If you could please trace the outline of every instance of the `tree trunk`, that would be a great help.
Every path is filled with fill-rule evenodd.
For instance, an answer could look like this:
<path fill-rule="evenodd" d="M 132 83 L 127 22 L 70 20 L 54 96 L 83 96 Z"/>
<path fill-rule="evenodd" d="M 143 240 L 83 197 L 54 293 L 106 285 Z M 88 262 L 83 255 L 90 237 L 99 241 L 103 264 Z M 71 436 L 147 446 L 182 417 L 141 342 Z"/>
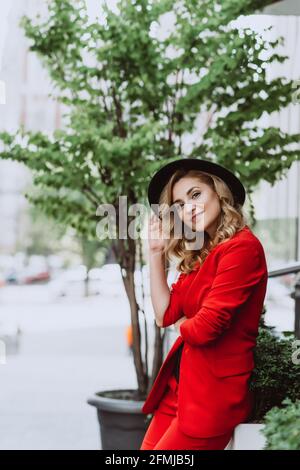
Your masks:
<path fill-rule="evenodd" d="M 134 276 L 136 265 L 137 241 L 129 237 L 126 239 L 117 239 L 115 244 L 111 245 L 118 263 L 120 265 L 122 277 L 125 289 L 129 302 L 130 308 L 133 342 L 133 356 L 138 386 L 138 392 L 140 399 L 144 400 L 149 392 L 160 368 L 162 364 L 163 356 L 163 338 L 161 334 L 161 328 L 157 327 L 154 318 L 153 320 L 155 331 L 154 350 L 152 366 L 151 380 L 147 373 L 148 368 L 146 363 L 148 353 L 146 344 L 145 354 L 146 360 L 142 357 L 141 342 L 141 332 L 139 320 L 139 306 L 136 299 Z M 166 264 L 168 269 L 169 265 L 168 260 Z"/>
<path fill-rule="evenodd" d="M 139 314 L 139 308 L 136 299 L 134 276 L 136 253 L 136 240 L 129 238 L 127 239 L 117 239 L 117 246 L 113 247 L 120 266 L 123 281 L 125 289 L 129 302 L 130 308 L 133 342 L 133 356 L 138 386 L 138 392 L 140 396 L 140 399 L 145 399 L 147 391 L 148 379 L 145 362 L 143 362 L 141 347 L 141 335 L 138 312 Z"/>
<path fill-rule="evenodd" d="M 152 365 L 152 371 L 150 383 L 148 385 L 148 394 L 153 384 L 161 366 L 163 361 L 163 342 L 165 337 L 165 333 L 161 336 L 161 328 L 157 326 L 155 321 L 154 319 L 155 329 L 155 336 L 154 353 Z M 168 260 L 167 259 L 165 265 L 166 273 L 170 265 Z"/>

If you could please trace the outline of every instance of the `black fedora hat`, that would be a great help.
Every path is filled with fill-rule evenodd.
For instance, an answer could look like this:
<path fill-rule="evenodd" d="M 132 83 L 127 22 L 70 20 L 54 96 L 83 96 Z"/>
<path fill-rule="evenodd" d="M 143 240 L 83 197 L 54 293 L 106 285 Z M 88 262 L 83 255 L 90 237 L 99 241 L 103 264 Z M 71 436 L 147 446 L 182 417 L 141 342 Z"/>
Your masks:
<path fill-rule="evenodd" d="M 179 169 L 183 169 L 187 170 L 194 169 L 206 172 L 217 176 L 225 182 L 231 191 L 235 202 L 233 203 L 243 205 L 245 201 L 246 193 L 244 186 L 236 175 L 231 171 L 220 165 L 207 160 L 191 157 L 189 158 L 177 159 L 168 163 L 159 169 L 153 176 L 150 181 L 148 188 L 148 199 L 150 206 L 153 204 L 159 204 L 159 200 L 160 194 L 174 172 Z M 156 206 L 152 209 L 157 213 Z"/>

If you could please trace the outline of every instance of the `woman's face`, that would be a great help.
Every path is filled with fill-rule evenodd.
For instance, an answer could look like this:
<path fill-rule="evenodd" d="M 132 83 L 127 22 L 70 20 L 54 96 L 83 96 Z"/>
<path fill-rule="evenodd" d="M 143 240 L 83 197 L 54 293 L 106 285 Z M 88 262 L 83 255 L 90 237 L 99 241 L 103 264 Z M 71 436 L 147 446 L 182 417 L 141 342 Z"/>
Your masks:
<path fill-rule="evenodd" d="M 196 177 L 185 176 L 175 183 L 173 187 L 173 207 L 175 207 L 181 220 L 194 231 L 206 231 L 211 239 L 212 239 L 219 223 L 219 216 L 221 212 L 221 207 L 217 193 L 207 184 L 201 181 Z"/>

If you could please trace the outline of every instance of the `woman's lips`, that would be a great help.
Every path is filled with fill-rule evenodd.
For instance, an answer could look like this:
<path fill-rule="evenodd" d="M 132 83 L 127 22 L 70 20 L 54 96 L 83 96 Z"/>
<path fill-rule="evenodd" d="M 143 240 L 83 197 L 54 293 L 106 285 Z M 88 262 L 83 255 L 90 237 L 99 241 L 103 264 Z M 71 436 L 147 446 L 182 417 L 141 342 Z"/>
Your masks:
<path fill-rule="evenodd" d="M 192 221 L 195 221 L 195 218 L 204 212 L 205 211 L 202 211 L 196 214 L 192 217 Z"/>

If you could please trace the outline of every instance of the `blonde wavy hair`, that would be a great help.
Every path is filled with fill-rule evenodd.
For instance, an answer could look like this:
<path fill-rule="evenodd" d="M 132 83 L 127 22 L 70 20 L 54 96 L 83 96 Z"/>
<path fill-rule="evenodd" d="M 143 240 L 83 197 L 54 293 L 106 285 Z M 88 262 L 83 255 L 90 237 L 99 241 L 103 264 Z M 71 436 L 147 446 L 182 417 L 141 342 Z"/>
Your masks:
<path fill-rule="evenodd" d="M 182 238 L 174 238 L 174 214 L 170 210 L 168 221 L 168 233 L 171 238 L 165 238 L 165 244 L 164 253 L 167 259 L 171 261 L 175 258 L 180 260 L 175 268 L 179 271 L 187 274 L 194 270 L 196 266 L 199 262 L 201 266 L 209 253 L 215 246 L 228 240 L 237 232 L 244 228 L 248 223 L 241 205 L 235 203 L 232 193 L 226 183 L 220 178 L 212 174 L 197 170 L 178 169 L 172 176 L 161 192 L 159 200 L 159 205 L 163 203 L 163 207 L 170 207 L 173 203 L 173 187 L 175 183 L 185 176 L 196 177 L 199 181 L 207 184 L 215 191 L 219 198 L 221 210 L 219 220 L 219 224 L 212 241 L 205 230 L 204 235 L 204 240 L 202 248 L 197 250 L 193 250 L 187 249 L 187 245 L 192 240 L 185 238 L 184 232 Z M 160 217 L 163 222 L 165 214 L 164 208 Z"/>

